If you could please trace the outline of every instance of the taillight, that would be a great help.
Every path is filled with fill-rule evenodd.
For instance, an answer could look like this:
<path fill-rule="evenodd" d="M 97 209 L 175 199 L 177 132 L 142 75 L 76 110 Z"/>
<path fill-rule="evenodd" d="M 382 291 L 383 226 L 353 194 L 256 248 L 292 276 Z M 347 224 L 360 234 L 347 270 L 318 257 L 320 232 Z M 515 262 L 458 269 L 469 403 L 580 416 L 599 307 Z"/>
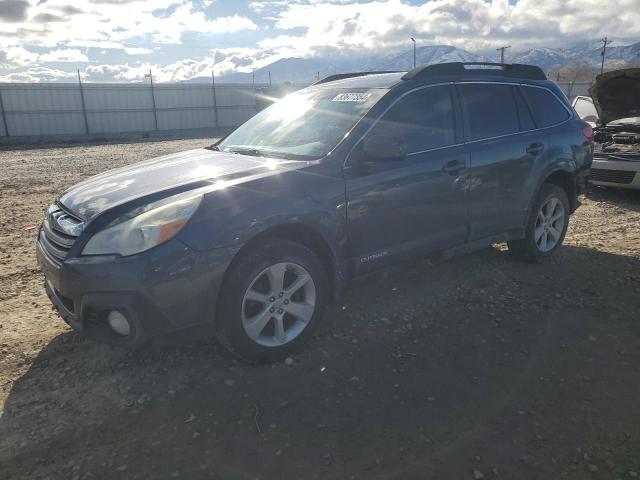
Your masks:
<path fill-rule="evenodd" d="M 591 143 L 593 143 L 594 142 L 595 134 L 593 129 L 590 124 L 586 123 L 582 129 L 582 133 L 587 140 Z"/>

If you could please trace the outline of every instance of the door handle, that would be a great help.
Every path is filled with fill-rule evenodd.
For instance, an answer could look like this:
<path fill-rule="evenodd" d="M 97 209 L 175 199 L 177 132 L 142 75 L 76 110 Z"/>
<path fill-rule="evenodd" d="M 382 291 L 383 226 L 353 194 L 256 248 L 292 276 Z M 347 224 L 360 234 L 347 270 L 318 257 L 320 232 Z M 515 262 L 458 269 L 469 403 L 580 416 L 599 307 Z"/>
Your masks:
<path fill-rule="evenodd" d="M 454 175 L 460 172 L 466 168 L 465 162 L 458 160 L 451 160 L 442 167 L 442 171 L 451 174 L 449 175 Z"/>
<path fill-rule="evenodd" d="M 531 155 L 537 155 L 541 153 L 544 149 L 544 144 L 539 142 L 537 142 L 530 144 L 526 149 L 526 153 L 530 154 Z"/>

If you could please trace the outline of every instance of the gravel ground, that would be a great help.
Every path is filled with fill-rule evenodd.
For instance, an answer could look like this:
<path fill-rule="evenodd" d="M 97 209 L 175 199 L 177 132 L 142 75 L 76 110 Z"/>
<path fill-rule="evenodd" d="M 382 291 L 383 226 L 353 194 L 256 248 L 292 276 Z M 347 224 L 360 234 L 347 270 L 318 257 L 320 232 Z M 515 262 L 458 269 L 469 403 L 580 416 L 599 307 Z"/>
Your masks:
<path fill-rule="evenodd" d="M 254 367 L 239 364 L 212 341 L 205 340 L 132 352 L 87 341 L 72 332 L 51 309 L 34 256 L 35 235 L 46 207 L 64 187 L 103 170 L 163 154 L 210 144 L 204 139 L 10 150 L 0 153 L 0 478 L 94 478 L 349 479 L 501 478 L 506 479 L 638 479 L 640 469 L 640 193 L 596 189 L 573 217 L 564 248 L 553 258 L 531 266 L 514 262 L 502 246 L 444 262 L 426 260 L 376 273 L 351 285 L 306 350 L 284 363 Z"/>

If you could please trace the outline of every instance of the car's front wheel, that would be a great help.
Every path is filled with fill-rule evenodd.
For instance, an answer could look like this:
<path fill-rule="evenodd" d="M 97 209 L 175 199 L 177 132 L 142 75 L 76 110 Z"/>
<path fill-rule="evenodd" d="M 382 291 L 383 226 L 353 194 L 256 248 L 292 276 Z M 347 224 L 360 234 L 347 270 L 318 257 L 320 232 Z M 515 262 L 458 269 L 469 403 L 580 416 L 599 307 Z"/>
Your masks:
<path fill-rule="evenodd" d="M 225 281 L 219 298 L 218 319 L 222 343 L 235 354 L 247 360 L 257 360 L 285 355 L 306 341 L 321 318 L 328 300 L 329 287 L 326 270 L 316 255 L 305 246 L 288 240 L 270 239 L 246 252 L 233 267 Z"/>
<path fill-rule="evenodd" d="M 519 258 L 529 261 L 534 261 L 539 258 L 555 251 L 561 246 L 567 231 L 570 211 L 568 197 L 562 188 L 553 184 L 544 184 L 536 196 L 527 225 L 524 239 L 508 242 L 510 252 Z"/>

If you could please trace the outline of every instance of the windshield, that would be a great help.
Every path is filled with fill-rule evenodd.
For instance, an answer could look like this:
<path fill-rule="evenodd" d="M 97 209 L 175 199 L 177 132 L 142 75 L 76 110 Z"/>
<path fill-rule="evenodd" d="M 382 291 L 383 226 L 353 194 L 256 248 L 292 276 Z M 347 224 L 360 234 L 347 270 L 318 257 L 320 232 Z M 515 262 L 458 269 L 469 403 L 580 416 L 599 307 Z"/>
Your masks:
<path fill-rule="evenodd" d="M 386 89 L 340 89 L 322 88 L 297 92 L 287 96 L 256 115 L 236 130 L 217 146 L 220 150 L 266 156 L 272 156 L 288 158 L 320 158 L 330 152 L 364 114 L 386 93 Z"/>

